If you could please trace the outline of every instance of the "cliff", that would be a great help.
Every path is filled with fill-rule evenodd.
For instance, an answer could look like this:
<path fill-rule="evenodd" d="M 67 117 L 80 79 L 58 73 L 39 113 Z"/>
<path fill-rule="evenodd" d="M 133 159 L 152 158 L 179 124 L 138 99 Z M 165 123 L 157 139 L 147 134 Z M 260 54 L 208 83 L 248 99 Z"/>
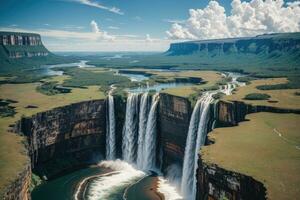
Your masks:
<path fill-rule="evenodd" d="M 222 199 L 266 199 L 266 188 L 261 182 L 249 176 L 239 173 L 227 170 L 207 160 L 203 161 L 199 153 L 197 176 L 197 200 L 209 199 L 213 200 Z M 261 112 L 282 113 L 293 113 L 300 114 L 300 109 L 290 109 L 274 107 L 270 106 L 252 105 L 247 104 L 241 101 L 228 101 L 220 100 L 214 110 L 214 116 L 217 121 L 217 127 L 236 126 L 241 122 L 246 120 L 246 114 Z M 207 142 L 208 144 L 216 142 L 210 137 Z M 229 138 L 233 136 L 225 136 Z"/>
<path fill-rule="evenodd" d="M 33 170 L 41 176 L 48 178 L 58 174 L 61 172 L 89 163 L 93 163 L 102 158 L 105 154 L 105 148 L 106 106 L 105 100 L 94 100 L 74 104 L 39 113 L 28 118 L 22 118 L 19 124 L 19 132 L 23 133 L 28 138 L 28 145 L 29 155 L 31 159 L 31 166 Z"/>
<path fill-rule="evenodd" d="M 195 41 L 191 41 L 171 44 L 167 54 L 172 55 L 184 55 L 196 53 L 203 53 L 208 55 L 237 54 L 269 54 L 282 52 L 289 53 L 295 53 L 296 50 L 297 55 L 300 55 L 299 49 L 300 45 L 300 33 L 283 33 L 281 34 L 273 34 L 259 35 L 255 37 L 236 38 L 220 39 L 207 40 Z"/>
<path fill-rule="evenodd" d="M 12 183 L 10 185 L 6 190 L 3 196 L 3 199 L 6 200 L 27 200 L 31 199 L 29 189 L 31 181 L 31 171 L 30 162 L 28 162 L 24 167 L 23 171 L 20 172 L 16 180 Z"/>
<path fill-rule="evenodd" d="M 181 170 L 183 162 L 185 146 L 191 112 L 191 106 L 189 101 L 185 98 L 175 96 L 166 94 L 160 94 L 159 110 L 158 117 L 158 132 L 160 139 L 163 157 L 163 165 L 162 167 L 163 171 L 167 176 L 171 173 L 181 173 Z M 180 176 L 180 174 L 174 174 L 171 176 Z"/>
<path fill-rule="evenodd" d="M 44 46 L 42 43 L 40 35 L 31 33 L 27 33 L 7 32 L 0 32 L 0 47 L 1 57 L 6 58 L 4 57 L 13 58 L 31 57 L 42 56 L 46 56 L 50 53 L 49 52 Z"/>
<path fill-rule="evenodd" d="M 300 66 L 300 33 L 280 33 L 278 34 L 260 35 L 255 37 L 239 38 L 219 39 L 195 41 L 189 41 L 171 44 L 167 52 L 165 52 L 166 58 L 175 60 L 179 63 L 192 63 L 191 67 L 194 65 L 206 69 L 232 69 L 245 71 L 253 74 L 252 68 L 259 67 L 261 71 L 265 69 L 269 74 L 276 73 L 269 68 L 277 67 L 288 72 L 288 71 Z M 281 74 L 277 72 L 278 76 Z"/>
<path fill-rule="evenodd" d="M 238 125 L 239 122 L 244 121 L 247 114 L 261 112 L 285 113 L 293 113 L 300 114 L 300 110 L 298 109 L 289 109 L 276 107 L 259 105 L 250 105 L 245 103 L 241 101 L 228 101 L 220 100 L 217 107 L 218 111 L 217 112 L 218 125 L 221 126 L 233 126 Z"/>
<path fill-rule="evenodd" d="M 255 180 L 251 177 L 238 173 L 226 170 L 217 166 L 218 165 L 203 163 L 201 157 L 199 157 L 198 164 L 197 178 L 199 187 L 197 187 L 197 195 L 196 199 L 198 200 L 211 199 L 209 200 L 228 199 L 241 199 L 250 200 L 254 199 L 259 200 L 265 199 L 266 190 L 263 184 Z"/>

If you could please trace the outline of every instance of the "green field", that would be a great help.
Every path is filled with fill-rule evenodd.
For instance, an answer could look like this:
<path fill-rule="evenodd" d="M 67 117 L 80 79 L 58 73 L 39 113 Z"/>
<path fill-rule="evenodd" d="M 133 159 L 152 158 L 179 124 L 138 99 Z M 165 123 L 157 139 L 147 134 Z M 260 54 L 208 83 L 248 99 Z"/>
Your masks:
<path fill-rule="evenodd" d="M 15 107 L 16 114 L 12 117 L 0 117 L 0 180 L 0 195 L 4 189 L 11 181 L 15 179 L 18 174 L 23 168 L 25 162 L 27 162 L 28 158 L 24 153 L 25 151 L 23 143 L 24 138 L 13 133 L 9 132 L 9 125 L 13 124 L 23 116 L 30 116 L 36 113 L 48 110 L 57 107 L 67 105 L 78 102 L 95 99 L 101 99 L 105 98 L 105 94 L 100 90 L 100 86 L 93 85 L 84 89 L 78 88 L 74 88 L 71 93 L 63 94 L 58 94 L 50 96 L 40 93 L 35 89 L 42 83 L 28 83 L 24 84 L 4 84 L 0 85 L 0 98 L 13 100 L 18 102 L 9 104 L 10 105 Z M 61 83 L 69 78 L 68 76 L 62 76 L 60 77 L 56 77 L 52 79 L 47 79 L 50 81 L 57 81 Z M 26 108 L 29 106 L 34 106 L 37 108 Z"/>
<path fill-rule="evenodd" d="M 266 90 L 261 90 L 257 88 L 258 86 L 265 85 L 270 86 L 278 84 L 283 84 L 287 83 L 287 79 L 283 78 L 271 78 L 267 79 L 254 80 L 251 83 L 243 87 L 237 88 L 237 89 L 233 95 L 223 97 L 224 100 L 235 101 L 243 101 L 248 104 L 255 105 L 262 105 L 283 108 L 296 109 L 300 109 L 300 97 L 299 95 L 295 95 L 296 92 L 300 92 L 300 89 L 288 89 Z M 246 95 L 253 93 L 266 94 L 270 96 L 270 98 L 263 100 L 251 100 L 245 99 Z"/>
<path fill-rule="evenodd" d="M 247 121 L 241 122 L 238 126 L 232 127 L 214 129 L 209 135 L 210 139 L 215 141 L 213 145 L 204 146 L 201 151 L 203 160 L 208 163 L 213 163 L 223 168 L 251 176 L 265 185 L 267 189 L 267 197 L 270 199 L 298 199 L 300 195 L 300 149 L 300 135 L 298 130 L 300 119 L 300 115 L 292 114 L 258 113 L 247 115 Z"/>

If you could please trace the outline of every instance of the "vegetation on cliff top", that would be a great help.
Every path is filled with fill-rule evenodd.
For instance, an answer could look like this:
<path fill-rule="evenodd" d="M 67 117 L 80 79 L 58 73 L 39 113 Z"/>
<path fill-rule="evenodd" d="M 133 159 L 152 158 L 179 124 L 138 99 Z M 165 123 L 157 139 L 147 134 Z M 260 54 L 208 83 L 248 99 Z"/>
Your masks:
<path fill-rule="evenodd" d="M 267 197 L 270 199 L 286 199 L 287 196 L 290 199 L 297 199 L 300 194 L 299 186 L 300 182 L 300 160 L 299 153 L 300 137 L 298 129 L 298 125 L 300 120 L 300 115 L 294 114 L 287 114 L 261 113 L 246 115 L 247 121 L 239 123 L 239 125 L 234 127 L 220 128 L 215 129 L 209 134 L 209 138 L 214 140 L 214 144 L 203 147 L 201 151 L 202 158 L 204 162 L 217 164 L 219 167 L 251 176 L 265 185 L 267 189 Z"/>
<path fill-rule="evenodd" d="M 259 93 L 249 93 L 251 94 L 247 94 L 244 99 L 249 100 L 266 100 L 270 98 L 271 96 L 267 94 Z"/>
<path fill-rule="evenodd" d="M 36 91 L 36 87 L 41 85 L 41 83 L 27 83 L 25 84 L 4 84 L 0 85 L 0 99 L 10 99 L 14 101 L 8 105 L 15 107 L 16 114 L 12 117 L 2 117 L 0 121 L 0 197 L 1 194 L 9 183 L 16 178 L 20 171 L 22 171 L 25 164 L 28 160 L 23 142 L 24 138 L 20 136 L 9 132 L 9 126 L 13 124 L 23 116 L 30 116 L 36 113 L 48 110 L 57 107 L 67 105 L 78 102 L 95 99 L 102 99 L 106 96 L 99 90 L 99 86 L 89 86 L 85 89 L 77 88 L 72 89 L 72 93 L 62 94 L 58 94 L 50 96 L 42 94 Z M 46 81 L 56 81 L 60 83 L 71 77 L 67 76 L 60 76 L 47 79 Z"/>
<path fill-rule="evenodd" d="M 269 85 L 284 84 L 288 82 L 287 79 L 283 78 L 271 78 L 267 79 L 261 79 L 252 81 L 251 84 L 245 85 L 247 86 L 237 88 L 237 89 L 233 95 L 227 96 L 225 96 L 221 99 L 232 101 L 243 101 L 248 104 L 257 105 L 269 106 L 282 108 L 293 109 L 300 109 L 300 96 L 296 96 L 294 92 L 300 92 L 300 89 L 289 89 L 281 90 L 283 89 L 269 90 L 261 90 L 257 88 L 258 86 L 265 85 Z M 258 100 L 254 101 L 252 100 L 248 100 L 244 98 L 247 95 L 252 93 L 263 93 L 268 95 L 271 97 L 268 101 L 264 100 Z"/>

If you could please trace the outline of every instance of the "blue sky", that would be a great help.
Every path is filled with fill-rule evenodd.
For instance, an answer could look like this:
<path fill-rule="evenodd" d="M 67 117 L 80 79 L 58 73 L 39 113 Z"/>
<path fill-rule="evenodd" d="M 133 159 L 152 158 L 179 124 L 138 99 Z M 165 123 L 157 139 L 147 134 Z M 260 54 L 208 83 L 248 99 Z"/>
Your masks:
<path fill-rule="evenodd" d="M 205 27 L 204 25 L 208 23 L 214 23 L 215 19 L 200 12 L 196 13 L 198 18 L 191 14 L 190 9 L 199 9 L 203 10 L 207 8 L 207 13 L 214 12 L 224 9 L 223 15 L 227 16 L 232 15 L 232 1 L 226 0 L 220 0 L 213 3 L 208 0 L 0 0 L 0 30 L 5 30 L 33 32 L 37 32 L 42 35 L 44 43 L 50 50 L 61 51 L 124 51 L 128 50 L 133 51 L 163 51 L 168 47 L 169 43 L 175 40 L 202 39 L 222 37 L 254 35 L 261 32 L 244 32 L 233 30 L 227 24 L 225 28 L 226 34 L 213 34 L 217 32 L 225 32 L 221 29 L 214 29 L 209 32 L 201 30 L 197 26 Z M 295 19 L 289 24 L 295 28 L 291 29 L 283 28 L 278 30 L 271 27 L 272 23 L 260 25 L 267 32 L 272 32 L 279 31 L 283 32 L 294 31 L 298 31 L 297 23 L 300 16 L 294 13 Z M 279 9 L 284 13 L 283 9 L 293 4 L 291 8 L 298 9 L 299 5 L 298 1 L 281 1 L 283 2 Z M 244 10 L 247 6 L 255 9 L 250 0 L 240 2 L 245 3 Z M 273 21 L 283 20 L 285 19 L 275 15 Z M 220 19 L 220 23 L 224 23 L 224 16 L 220 16 L 217 20 Z M 248 22 L 251 24 L 257 26 L 257 22 Z M 200 21 L 207 17 L 208 21 Z M 238 20 L 235 24 L 242 24 Z M 273 6 L 265 3 L 264 6 Z"/>

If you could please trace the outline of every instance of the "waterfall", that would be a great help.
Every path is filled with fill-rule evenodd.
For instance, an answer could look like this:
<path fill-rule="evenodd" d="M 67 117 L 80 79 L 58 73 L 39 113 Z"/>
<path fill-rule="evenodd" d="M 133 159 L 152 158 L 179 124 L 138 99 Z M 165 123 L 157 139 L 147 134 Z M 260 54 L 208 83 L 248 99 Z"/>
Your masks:
<path fill-rule="evenodd" d="M 106 132 L 106 159 L 109 160 L 114 160 L 116 157 L 116 143 L 115 124 L 115 118 L 114 103 L 114 99 L 112 95 L 110 93 L 108 96 L 108 118 Z"/>
<path fill-rule="evenodd" d="M 144 146 L 143 165 L 143 169 L 151 170 L 156 168 L 156 140 L 157 132 L 156 128 L 157 122 L 157 107 L 159 100 L 159 95 L 158 93 L 153 96 L 152 101 L 151 108 L 148 117 L 146 129 L 145 141 Z"/>
<path fill-rule="evenodd" d="M 207 125 L 209 118 L 209 110 L 210 104 L 213 100 L 212 93 L 205 93 L 197 102 L 194 108 L 190 122 L 189 127 L 185 150 L 183 167 L 181 187 L 182 193 L 186 199 L 195 199 L 196 193 L 196 174 L 198 158 L 198 152 L 203 144 L 204 145 L 207 132 Z"/>
<path fill-rule="evenodd" d="M 149 111 L 150 97 L 147 92 L 142 95 L 140 103 L 139 123 L 138 140 L 138 146 L 137 161 L 137 165 L 140 170 L 143 166 L 143 162 L 144 154 L 143 156 L 144 150 L 144 146 L 146 130 L 147 122 L 147 118 Z"/>
<path fill-rule="evenodd" d="M 136 161 L 137 140 L 138 124 L 138 117 L 139 107 L 138 105 L 139 95 L 134 93 L 130 93 L 127 99 L 126 110 L 125 122 L 123 132 L 123 145 L 122 143 L 123 158 L 126 162 L 133 163 Z"/>

